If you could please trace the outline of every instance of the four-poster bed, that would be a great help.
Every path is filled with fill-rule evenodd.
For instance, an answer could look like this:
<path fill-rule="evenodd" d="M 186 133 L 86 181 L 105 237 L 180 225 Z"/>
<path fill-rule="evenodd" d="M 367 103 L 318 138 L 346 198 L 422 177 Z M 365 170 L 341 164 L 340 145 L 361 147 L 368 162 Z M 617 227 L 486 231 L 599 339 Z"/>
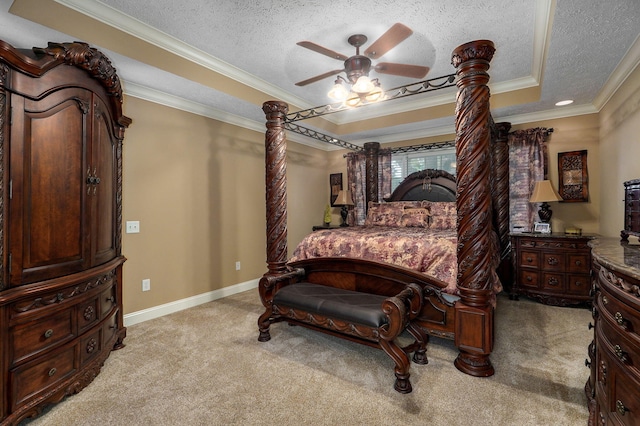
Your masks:
<path fill-rule="evenodd" d="M 455 193 L 456 215 L 456 264 L 455 295 L 445 293 L 447 283 L 429 275 L 412 271 L 405 267 L 376 261 L 376 276 L 367 276 L 369 280 L 406 280 L 404 284 L 419 283 L 423 294 L 421 311 L 410 319 L 410 331 L 416 339 L 415 346 L 420 344 L 418 329 L 426 333 L 454 339 L 459 352 L 454 364 L 458 369 L 473 376 L 490 376 L 495 372 L 489 357 L 493 348 L 493 323 L 495 303 L 496 271 L 501 255 L 508 253 L 508 174 L 506 136 L 510 127 L 508 123 L 493 124 L 489 109 L 488 68 L 495 50 L 492 41 L 480 40 L 461 45 L 452 52 L 452 64 L 457 69 L 456 136 L 457 175 L 455 185 L 447 184 Z M 262 105 L 267 118 L 265 140 L 266 174 L 267 261 L 268 269 L 259 284 L 261 300 L 266 309 L 258 321 L 261 341 L 269 340 L 269 325 L 281 321 L 310 326 L 308 318 L 314 316 L 302 310 L 295 315 L 288 315 L 274 303 L 274 296 L 284 287 L 303 280 L 333 287 L 356 289 L 354 283 L 364 280 L 363 275 L 337 266 L 333 271 L 331 264 L 343 264 L 336 258 L 314 258 L 287 262 L 286 166 L 286 119 L 288 107 L 284 102 L 270 101 Z M 383 201 L 377 193 L 377 164 L 374 153 L 367 156 L 367 202 Z M 417 186 L 423 184 L 424 177 L 406 180 L 387 202 L 411 199 Z M 405 364 L 396 359 L 396 377 L 400 378 L 397 370 Z M 375 152 L 377 144 L 366 144 Z M 429 177 L 433 185 L 436 177 Z M 398 358 L 406 359 L 406 354 Z"/>

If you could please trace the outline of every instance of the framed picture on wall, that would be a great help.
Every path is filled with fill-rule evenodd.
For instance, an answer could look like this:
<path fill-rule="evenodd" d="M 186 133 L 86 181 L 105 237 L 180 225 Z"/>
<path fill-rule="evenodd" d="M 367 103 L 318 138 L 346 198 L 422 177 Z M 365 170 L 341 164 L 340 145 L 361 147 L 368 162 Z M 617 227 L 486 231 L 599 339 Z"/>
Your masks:
<path fill-rule="evenodd" d="M 558 191 L 564 202 L 588 202 L 588 181 L 587 158 L 587 150 L 575 151 L 558 153 L 558 164 L 559 186 Z"/>
<path fill-rule="evenodd" d="M 338 195 L 339 191 L 343 189 L 342 182 L 342 173 L 336 173 L 334 174 L 330 174 L 330 200 L 331 206 L 335 206 L 335 201 Z"/>

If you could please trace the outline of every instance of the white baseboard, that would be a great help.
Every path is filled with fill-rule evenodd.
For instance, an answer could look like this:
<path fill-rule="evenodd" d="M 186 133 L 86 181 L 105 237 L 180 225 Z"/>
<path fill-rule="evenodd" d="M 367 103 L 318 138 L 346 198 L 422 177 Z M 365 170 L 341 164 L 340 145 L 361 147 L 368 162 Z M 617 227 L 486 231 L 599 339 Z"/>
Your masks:
<path fill-rule="evenodd" d="M 235 294 L 257 288 L 260 279 L 256 279 L 220 289 L 161 305 L 124 315 L 124 325 L 129 326 L 176 312 L 193 307 Z"/>

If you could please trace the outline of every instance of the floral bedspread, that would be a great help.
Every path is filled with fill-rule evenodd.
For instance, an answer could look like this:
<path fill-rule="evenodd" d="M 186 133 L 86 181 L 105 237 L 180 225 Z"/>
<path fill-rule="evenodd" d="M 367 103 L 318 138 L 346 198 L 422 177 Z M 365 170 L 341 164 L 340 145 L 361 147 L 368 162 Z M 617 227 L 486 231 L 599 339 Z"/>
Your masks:
<path fill-rule="evenodd" d="M 412 269 L 442 280 L 448 284 L 444 292 L 456 294 L 457 256 L 456 252 L 457 236 L 455 230 L 439 230 L 417 227 L 355 226 L 342 228 L 316 231 L 305 237 L 295 250 L 290 261 L 321 257 L 351 257 L 388 263 Z"/>

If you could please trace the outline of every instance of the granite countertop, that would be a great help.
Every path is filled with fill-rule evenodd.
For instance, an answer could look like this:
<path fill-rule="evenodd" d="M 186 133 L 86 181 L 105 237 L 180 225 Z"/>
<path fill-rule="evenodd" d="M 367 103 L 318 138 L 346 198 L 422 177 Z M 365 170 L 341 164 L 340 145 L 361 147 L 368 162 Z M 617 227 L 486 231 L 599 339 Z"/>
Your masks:
<path fill-rule="evenodd" d="M 640 281 L 640 243 L 635 243 L 631 242 L 627 243 L 622 242 L 619 238 L 599 237 L 591 240 L 588 244 L 592 247 L 592 254 L 600 264 L 615 271 L 625 274 Z"/>

